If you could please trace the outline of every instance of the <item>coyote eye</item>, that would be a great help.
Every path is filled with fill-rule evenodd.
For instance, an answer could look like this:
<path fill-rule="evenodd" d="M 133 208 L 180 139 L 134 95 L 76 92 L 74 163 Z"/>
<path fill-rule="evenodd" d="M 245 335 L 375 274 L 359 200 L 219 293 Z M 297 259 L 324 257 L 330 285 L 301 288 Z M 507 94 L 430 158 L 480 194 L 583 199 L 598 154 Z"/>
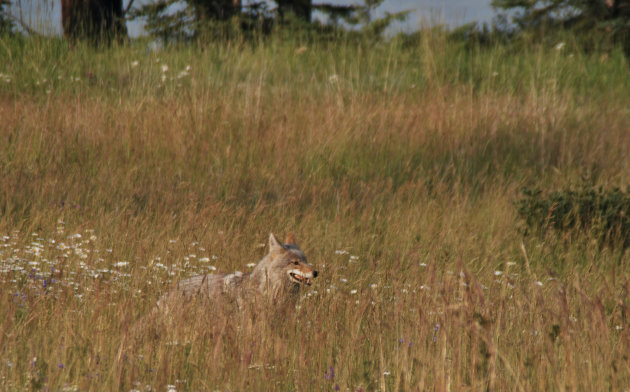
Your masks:
<path fill-rule="evenodd" d="M 293 264 L 297 266 L 298 264 L 299 266 L 299 262 L 297 261 L 293 261 Z"/>

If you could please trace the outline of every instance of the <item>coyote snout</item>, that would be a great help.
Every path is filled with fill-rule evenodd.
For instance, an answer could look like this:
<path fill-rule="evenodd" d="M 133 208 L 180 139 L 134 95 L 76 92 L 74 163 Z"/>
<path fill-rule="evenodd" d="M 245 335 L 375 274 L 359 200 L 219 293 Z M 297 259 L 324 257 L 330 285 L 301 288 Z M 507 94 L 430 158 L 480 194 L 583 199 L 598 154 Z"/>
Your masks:
<path fill-rule="evenodd" d="M 296 283 L 301 284 L 305 284 L 309 286 L 312 284 L 312 279 L 316 278 L 318 274 L 317 270 L 313 270 L 309 266 L 297 265 L 297 268 L 293 269 L 288 272 L 291 279 Z"/>
<path fill-rule="evenodd" d="M 288 234 L 284 243 L 279 242 L 274 235 L 270 233 L 269 240 L 269 253 L 263 257 L 250 274 L 245 274 L 238 271 L 231 274 L 210 274 L 194 276 L 181 281 L 176 290 L 166 294 L 157 303 L 161 307 L 172 299 L 197 295 L 212 298 L 227 294 L 236 294 L 236 298 L 243 299 L 250 295 L 255 296 L 258 292 L 274 297 L 296 294 L 303 285 L 310 286 L 313 280 L 318 276 L 318 272 L 308 262 L 306 257 L 297 244 L 295 238 L 292 234 Z"/>

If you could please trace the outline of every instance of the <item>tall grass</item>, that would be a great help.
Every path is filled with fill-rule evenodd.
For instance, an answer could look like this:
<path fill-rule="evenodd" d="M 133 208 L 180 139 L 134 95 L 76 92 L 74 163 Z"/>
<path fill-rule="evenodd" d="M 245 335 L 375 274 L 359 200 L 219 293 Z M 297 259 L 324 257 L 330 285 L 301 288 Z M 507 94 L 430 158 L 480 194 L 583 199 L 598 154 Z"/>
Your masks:
<path fill-rule="evenodd" d="M 628 311 L 628 254 L 621 249 L 602 247 L 589 235 L 522 237 L 514 203 L 523 185 L 552 189 L 584 180 L 607 186 L 626 186 L 630 179 L 630 115 L 627 104 L 630 93 L 627 64 L 621 52 L 588 55 L 570 47 L 468 48 L 428 32 L 414 44 L 395 40 L 382 44 L 268 39 L 260 43 L 233 42 L 147 50 L 141 42 L 100 51 L 55 40 L 3 40 L 0 44 L 0 324 L 0 384 L 3 389 L 106 390 L 623 390 L 630 385 Z M 284 313 L 269 304 L 255 302 L 243 310 L 192 302 L 174 316 L 149 315 L 158 297 L 181 278 L 214 270 L 245 270 L 266 252 L 261 246 L 271 230 L 280 235 L 293 230 L 302 248 L 321 273 L 312 287 L 303 291 L 297 309 Z"/>

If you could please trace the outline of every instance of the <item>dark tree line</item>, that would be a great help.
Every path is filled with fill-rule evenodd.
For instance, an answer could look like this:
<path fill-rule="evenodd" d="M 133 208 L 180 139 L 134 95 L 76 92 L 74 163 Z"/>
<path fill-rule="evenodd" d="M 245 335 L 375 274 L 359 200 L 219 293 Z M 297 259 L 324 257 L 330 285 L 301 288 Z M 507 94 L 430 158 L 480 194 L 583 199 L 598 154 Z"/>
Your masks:
<path fill-rule="evenodd" d="M 630 16 L 630 0 L 493 0 L 492 5 L 499 9 L 510 10 L 514 13 L 513 20 L 519 28 L 526 29 L 544 27 L 563 27 L 568 28 L 578 25 L 592 26 L 599 23 L 616 20 L 625 23 Z"/>
<path fill-rule="evenodd" d="M 215 32 L 228 32 L 235 28 L 244 32 L 258 30 L 267 34 L 272 27 L 297 24 L 301 26 L 313 26 L 317 29 L 323 25 L 312 21 L 313 12 L 317 10 L 329 16 L 329 23 L 324 25 L 335 29 L 341 19 L 350 25 L 363 24 L 366 32 L 378 36 L 392 21 L 404 19 L 409 12 L 389 14 L 379 20 L 372 20 L 370 13 L 385 0 L 361 0 L 363 4 L 346 6 L 329 3 L 321 3 L 313 4 L 313 0 L 276 0 L 272 2 L 262 0 L 245 2 L 241 0 L 144 0 L 142 5 L 132 8 L 135 0 L 128 0 L 126 9 L 122 0 L 59 0 L 61 5 L 61 17 L 64 37 L 73 42 L 79 40 L 86 41 L 94 45 L 106 45 L 115 40 L 122 42 L 128 38 L 126 24 L 126 20 L 139 19 L 144 21 L 146 30 L 153 36 L 169 41 L 173 39 L 216 36 Z M 0 34 L 15 31 L 15 21 L 25 31 L 33 35 L 39 34 L 19 19 L 11 16 L 7 10 L 13 0 L 0 0 Z"/>
<path fill-rule="evenodd" d="M 496 9 L 509 11 L 510 18 L 503 16 L 503 25 L 498 27 L 499 30 L 508 31 L 508 36 L 517 36 L 521 32 L 527 33 L 529 37 L 535 40 L 544 40 L 549 37 L 553 37 L 552 33 L 558 31 L 570 31 L 587 50 L 599 46 L 621 45 L 626 53 L 630 56 L 630 0 L 493 0 L 492 4 Z"/>
<path fill-rule="evenodd" d="M 156 25 L 169 26 L 161 29 L 174 29 L 190 26 L 191 22 L 197 25 L 226 21 L 243 14 L 258 15 L 266 5 L 263 1 L 257 3 L 245 10 L 241 0 L 186 0 L 182 1 L 174 0 L 155 0 L 132 11 L 130 17 L 148 18 L 149 30 Z M 124 39 L 127 35 L 125 19 L 133 1 L 124 10 L 122 0 L 61 0 L 62 10 L 62 21 L 64 36 L 70 40 L 85 39 L 94 43 L 116 39 Z M 313 9 L 312 0 L 277 0 L 277 13 L 281 18 L 287 15 L 292 14 L 302 21 L 310 22 Z M 175 12 L 169 7 L 177 2 L 185 4 L 185 8 Z M 1 3 L 9 0 L 0 0 Z"/>
<path fill-rule="evenodd" d="M 122 0 L 61 0 L 63 33 L 65 37 L 71 40 L 84 39 L 97 44 L 104 41 L 109 42 L 114 39 L 122 40 L 127 37 L 125 19 L 133 1 L 124 10 Z M 180 11 L 173 11 L 168 8 L 178 0 L 155 0 L 137 9 L 132 13 L 132 17 L 150 17 L 162 19 L 166 25 L 183 24 L 191 20 L 198 24 L 206 24 L 215 21 L 226 21 L 244 13 L 243 6 L 241 0 L 183 0 L 187 7 Z M 277 12 L 282 17 L 289 14 L 293 14 L 300 19 L 310 23 L 313 8 L 312 0 L 278 0 Z M 259 10 L 264 2 L 260 2 L 249 9 Z M 0 5 L 8 3 L 9 0 L 0 0 Z"/>
<path fill-rule="evenodd" d="M 363 24 L 364 30 L 379 35 L 392 21 L 403 19 L 406 13 L 393 14 L 379 20 L 371 20 L 371 13 L 385 0 L 362 0 L 362 5 L 344 6 L 326 3 L 313 4 L 313 0 L 275 0 L 275 6 L 264 0 L 243 4 L 244 0 L 150 0 L 137 8 L 131 8 L 135 0 L 129 0 L 127 8 L 123 8 L 123 0 L 60 0 L 62 8 L 62 21 L 64 36 L 70 40 L 86 40 L 97 45 L 115 40 L 124 41 L 127 37 L 126 20 L 136 18 L 144 20 L 147 31 L 154 36 L 168 40 L 179 37 L 193 37 L 213 26 L 236 20 L 231 26 L 247 30 L 284 24 L 293 20 L 306 26 L 312 25 L 312 14 L 316 9 L 329 15 L 332 25 L 342 18 L 350 25 Z M 502 18 L 503 24 L 495 23 L 493 27 L 496 31 L 508 31 L 507 36 L 513 36 L 515 32 L 538 32 L 542 37 L 555 30 L 568 30 L 588 36 L 594 34 L 612 42 L 621 42 L 630 54 L 630 0 L 491 0 L 494 9 L 508 11 L 509 17 Z M 14 30 L 15 22 L 22 25 L 21 21 L 11 17 L 7 10 L 12 0 L 0 0 L 0 35 Z M 22 26 L 29 32 L 28 26 Z"/>
<path fill-rule="evenodd" d="M 135 0 L 130 0 L 125 10 L 122 0 L 60 0 L 63 32 L 65 37 L 70 40 L 86 40 L 95 44 L 111 42 L 113 40 L 123 40 L 127 38 L 126 19 L 144 17 L 164 19 L 165 24 L 185 24 L 192 21 L 196 24 L 204 24 L 227 21 L 239 15 L 258 15 L 261 10 L 265 10 L 266 5 L 262 0 L 245 10 L 240 0 L 154 0 L 134 10 L 130 9 Z M 282 17 L 292 14 L 303 21 L 310 22 L 313 9 L 312 0 L 277 0 L 277 14 Z M 14 20 L 8 12 L 11 0 L 0 0 L 0 34 L 11 32 L 15 26 Z M 168 8 L 177 2 L 185 4 L 185 9 L 178 11 L 173 11 Z M 31 33 L 27 25 L 21 26 Z"/>
<path fill-rule="evenodd" d="M 341 19 L 351 25 L 361 24 L 371 25 L 373 33 L 381 33 L 390 22 L 404 19 L 408 12 L 389 14 L 374 25 L 368 15 L 385 0 L 361 0 L 363 4 L 353 5 L 336 5 L 333 0 L 329 3 L 320 3 L 314 4 L 312 0 L 276 0 L 272 2 L 260 0 L 243 4 L 242 0 L 154 0 L 133 10 L 130 16 L 142 19 L 145 23 L 145 28 L 150 34 L 167 42 L 171 40 L 185 39 L 204 36 L 224 36 L 231 34 L 236 29 L 245 32 L 259 31 L 267 34 L 273 27 L 290 25 L 329 31 L 334 30 L 334 25 Z M 330 17 L 329 22 L 323 25 L 313 20 L 312 16 L 315 9 Z M 236 23 L 222 23 L 230 21 Z"/>

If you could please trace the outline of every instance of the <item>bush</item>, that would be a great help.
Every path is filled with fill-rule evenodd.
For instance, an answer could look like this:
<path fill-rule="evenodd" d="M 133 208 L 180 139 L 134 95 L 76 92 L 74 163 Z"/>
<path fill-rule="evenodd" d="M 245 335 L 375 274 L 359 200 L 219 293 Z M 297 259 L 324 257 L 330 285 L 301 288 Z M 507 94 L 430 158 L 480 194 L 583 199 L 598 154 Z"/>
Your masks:
<path fill-rule="evenodd" d="M 626 247 L 630 246 L 630 199 L 629 188 L 624 191 L 619 188 L 605 191 L 602 187 L 596 188 L 589 186 L 584 186 L 577 190 L 569 189 L 558 191 L 545 195 L 541 190 L 524 188 L 523 193 L 524 197 L 516 203 L 520 217 L 525 221 L 527 228 L 539 233 L 544 233 L 550 228 L 558 232 L 579 231 L 591 233 L 603 244 Z"/>

